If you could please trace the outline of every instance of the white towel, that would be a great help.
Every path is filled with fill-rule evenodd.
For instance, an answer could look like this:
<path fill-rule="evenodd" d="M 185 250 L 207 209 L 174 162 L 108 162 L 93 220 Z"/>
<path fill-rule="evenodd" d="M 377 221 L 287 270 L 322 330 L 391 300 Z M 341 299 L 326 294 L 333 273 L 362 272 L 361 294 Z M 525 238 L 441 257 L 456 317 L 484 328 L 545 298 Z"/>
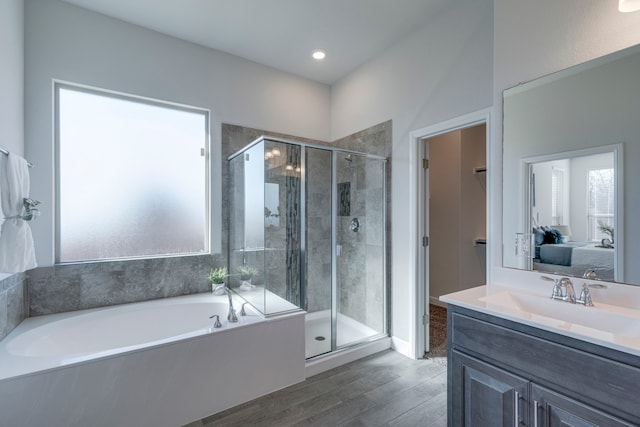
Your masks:
<path fill-rule="evenodd" d="M 22 211 L 24 198 L 29 197 L 30 187 L 30 181 L 28 163 L 25 159 L 12 153 L 9 153 L 4 172 L 0 178 L 1 188 L 0 192 L 1 196 L 1 204 L 4 217 L 12 217 L 21 215 Z"/>
<path fill-rule="evenodd" d="M 30 186 L 28 163 L 21 157 L 10 153 L 0 176 L 0 197 L 3 216 L 7 218 L 3 224 L 0 233 L 0 272 L 7 273 L 13 273 L 22 272 L 36 267 L 34 242 L 29 224 L 18 216 L 22 214 L 23 200 L 29 196 Z"/>
<path fill-rule="evenodd" d="M 30 227 L 27 221 L 17 218 L 5 219 L 1 226 L 0 237 L 0 273 L 19 273 L 37 267 L 35 256 L 34 244 Z"/>

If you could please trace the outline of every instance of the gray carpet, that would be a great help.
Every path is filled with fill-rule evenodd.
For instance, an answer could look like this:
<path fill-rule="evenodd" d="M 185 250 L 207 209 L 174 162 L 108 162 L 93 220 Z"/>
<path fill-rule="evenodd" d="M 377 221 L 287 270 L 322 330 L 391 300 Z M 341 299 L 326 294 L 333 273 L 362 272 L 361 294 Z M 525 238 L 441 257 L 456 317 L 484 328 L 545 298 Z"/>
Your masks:
<path fill-rule="evenodd" d="M 447 359 L 447 309 L 430 303 L 429 308 L 430 325 L 429 336 L 430 345 L 429 352 L 425 354 L 426 358 L 431 359 L 440 364 L 446 367 Z"/>

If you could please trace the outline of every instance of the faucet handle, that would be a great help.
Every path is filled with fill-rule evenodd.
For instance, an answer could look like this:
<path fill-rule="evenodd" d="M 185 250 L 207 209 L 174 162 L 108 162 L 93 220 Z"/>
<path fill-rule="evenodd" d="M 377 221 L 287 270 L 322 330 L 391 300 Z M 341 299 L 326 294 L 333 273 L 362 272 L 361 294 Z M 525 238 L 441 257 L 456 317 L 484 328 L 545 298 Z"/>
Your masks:
<path fill-rule="evenodd" d="M 213 326 L 215 328 L 221 328 L 222 326 L 222 324 L 219 319 L 219 315 L 215 314 L 211 316 L 210 315 L 210 319 L 214 318 L 215 317 L 216 319 Z"/>
<path fill-rule="evenodd" d="M 547 276 L 539 276 L 542 280 L 554 282 L 554 285 L 552 290 L 551 299 L 561 299 L 564 297 L 562 289 L 560 285 L 560 281 L 557 279 L 552 278 Z"/>
<path fill-rule="evenodd" d="M 582 290 L 579 298 L 577 302 L 584 305 L 589 307 L 593 307 L 594 305 L 592 301 L 592 298 L 590 294 L 589 285 L 585 283 L 583 283 Z"/>

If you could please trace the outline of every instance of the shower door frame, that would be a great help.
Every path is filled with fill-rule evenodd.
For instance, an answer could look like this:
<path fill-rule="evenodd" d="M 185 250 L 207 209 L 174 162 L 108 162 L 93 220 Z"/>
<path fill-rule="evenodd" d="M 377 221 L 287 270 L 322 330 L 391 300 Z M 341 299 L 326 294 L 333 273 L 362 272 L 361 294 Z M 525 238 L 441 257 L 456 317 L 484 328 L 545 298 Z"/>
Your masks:
<path fill-rule="evenodd" d="M 387 183 L 387 159 L 380 156 L 345 149 L 336 148 L 330 149 L 332 153 L 332 273 L 331 331 L 331 349 L 329 353 L 321 354 L 315 357 L 331 354 L 348 349 L 389 336 L 390 324 L 390 308 L 388 304 L 390 291 L 387 278 Z M 361 340 L 338 347 L 337 343 L 338 303 L 338 268 L 337 239 L 338 217 L 338 181 L 337 177 L 338 171 L 338 153 L 346 155 L 362 156 L 367 159 L 377 160 L 381 161 L 382 171 L 382 192 L 384 199 L 381 222 L 382 230 L 383 267 L 382 271 L 383 287 L 383 322 L 384 328 L 383 332 Z"/>
<path fill-rule="evenodd" d="M 227 157 L 227 162 L 242 154 L 254 146 L 268 140 L 274 142 L 294 145 L 300 147 L 301 182 L 300 205 L 300 226 L 302 230 L 300 241 L 300 258 L 305 261 L 300 263 L 300 278 L 301 282 L 300 295 L 300 304 L 306 312 L 307 305 L 307 264 L 306 260 L 307 250 L 306 225 L 306 186 L 307 182 L 306 161 L 307 148 L 329 151 L 332 157 L 331 186 L 332 190 L 331 194 L 331 242 L 332 246 L 331 261 L 331 351 L 309 357 L 308 360 L 346 350 L 390 336 L 390 293 L 388 277 L 387 218 L 388 201 L 387 196 L 387 175 L 388 159 L 382 156 L 345 149 L 263 135 Z M 382 162 L 382 192 L 384 199 L 381 222 L 382 232 L 382 248 L 383 266 L 382 271 L 383 293 L 383 316 L 382 323 L 385 331 L 356 342 L 344 345 L 338 348 L 337 342 L 338 293 L 337 260 L 338 256 L 337 251 L 338 196 L 337 185 L 337 157 L 339 153 L 346 155 L 350 154 Z"/>

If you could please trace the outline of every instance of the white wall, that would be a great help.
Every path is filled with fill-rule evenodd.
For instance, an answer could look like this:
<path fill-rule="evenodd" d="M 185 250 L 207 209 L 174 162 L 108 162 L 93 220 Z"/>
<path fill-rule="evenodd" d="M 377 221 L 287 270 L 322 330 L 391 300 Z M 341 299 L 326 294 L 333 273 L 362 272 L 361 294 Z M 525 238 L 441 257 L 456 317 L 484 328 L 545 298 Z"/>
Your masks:
<path fill-rule="evenodd" d="M 214 233 L 213 246 L 219 250 L 220 210 L 220 172 L 220 123 L 225 122 L 321 140 L 330 140 L 330 90 L 328 86 L 300 78 L 227 54 L 189 43 L 64 3 L 53 0 L 28 0 L 25 10 L 26 154 L 36 166 L 32 172 L 32 197 L 42 201 L 42 216 L 32 224 L 39 266 L 51 265 L 53 261 L 54 195 L 52 100 L 52 78 L 206 108 L 211 110 L 211 134 L 213 162 L 212 175 L 214 186 L 213 197 Z"/>
<path fill-rule="evenodd" d="M 23 75 L 24 69 L 24 39 L 23 35 L 24 25 L 24 7 L 23 0 L 1 0 L 0 5 L 0 147 L 20 155 L 24 153 L 24 79 Z"/>
<path fill-rule="evenodd" d="M 502 172 L 501 168 L 502 126 L 502 91 L 515 85 L 604 55 L 640 43 L 640 13 L 618 13 L 616 1 L 586 0 L 539 0 L 535 2 L 520 0 L 494 0 L 494 107 L 496 111 L 493 122 L 493 156 L 489 162 L 496 167 L 490 184 L 491 206 L 493 213 L 490 235 L 499 244 L 491 245 L 493 268 L 492 277 L 500 279 L 504 277 L 530 280 L 533 274 L 528 272 L 517 273 L 502 269 L 502 249 L 500 243 L 502 239 Z M 515 203 L 512 199 L 504 203 Z"/>
<path fill-rule="evenodd" d="M 6 150 L 20 155 L 24 155 L 24 18 L 24 5 L 23 0 L 1 0 L 0 5 L 0 147 Z M 0 173 L 2 170 L 2 165 L 6 164 L 6 158 L 1 158 L 0 163 Z M 0 273 L 0 280 L 9 276 L 9 274 Z M 3 221 L 0 217 L 0 226 Z M 5 157 L 3 153 L 0 156 Z"/>
<path fill-rule="evenodd" d="M 332 88 L 331 115 L 331 133 L 333 140 L 389 119 L 393 119 L 392 187 L 392 237 L 392 335 L 406 341 L 411 341 L 411 326 L 415 320 L 411 318 L 411 292 L 413 288 L 410 253 L 411 249 L 407 243 L 410 229 L 410 200 L 417 195 L 409 193 L 410 183 L 409 152 L 416 149 L 408 143 L 411 131 L 490 106 L 492 101 L 492 40 L 493 0 L 462 0 L 452 3 L 450 7 L 426 21 L 423 27 L 337 83 Z"/>

